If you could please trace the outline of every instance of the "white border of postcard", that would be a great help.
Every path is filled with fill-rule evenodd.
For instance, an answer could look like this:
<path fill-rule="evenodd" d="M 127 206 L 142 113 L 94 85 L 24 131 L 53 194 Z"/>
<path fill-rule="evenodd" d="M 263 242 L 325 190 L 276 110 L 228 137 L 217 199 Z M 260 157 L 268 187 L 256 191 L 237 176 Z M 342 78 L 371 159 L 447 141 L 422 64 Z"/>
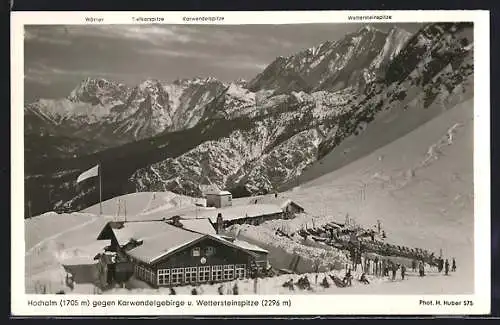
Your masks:
<path fill-rule="evenodd" d="M 11 78 L 12 84 L 11 121 L 12 212 L 11 219 L 11 311 L 13 316 L 46 315 L 70 316 L 75 315 L 345 315 L 368 314 L 418 315 L 485 314 L 490 313 L 490 262 L 490 133 L 489 54 L 489 11 L 284 11 L 274 12 L 13 12 L 11 16 Z M 139 296 L 87 295 L 83 296 L 37 295 L 25 295 L 24 275 L 25 258 L 23 210 L 24 178 L 23 101 L 24 72 L 23 33 L 24 25 L 83 24 L 144 24 L 138 17 L 149 18 L 148 23 L 183 24 L 291 24 L 314 23 L 391 23 L 472 21 L 474 25 L 474 67 L 475 71 L 474 106 L 474 134 L 475 258 L 475 293 L 470 295 L 335 295 L 223 296 Z M 109 306 L 105 308 L 91 308 L 94 301 L 117 301 L 117 299 L 162 301 L 165 306 L 129 307 Z M 456 301 L 471 300 L 473 305 L 463 306 L 421 306 L 419 300 L 437 300 Z M 239 302 L 239 306 L 223 307 L 205 307 L 195 304 L 200 298 L 213 301 L 233 300 Z M 263 308 L 260 303 L 263 298 L 290 301 L 292 307 L 278 306 Z M 56 305 L 41 308 L 29 306 L 27 302 L 40 299 Z M 72 306 L 60 306 L 61 297 L 76 301 Z M 85 17 L 104 18 L 101 22 L 88 23 Z M 349 16 L 370 16 L 362 20 L 347 20 Z M 207 17 L 187 22 L 185 17 Z M 184 302 L 184 306 L 176 307 L 175 302 Z"/>

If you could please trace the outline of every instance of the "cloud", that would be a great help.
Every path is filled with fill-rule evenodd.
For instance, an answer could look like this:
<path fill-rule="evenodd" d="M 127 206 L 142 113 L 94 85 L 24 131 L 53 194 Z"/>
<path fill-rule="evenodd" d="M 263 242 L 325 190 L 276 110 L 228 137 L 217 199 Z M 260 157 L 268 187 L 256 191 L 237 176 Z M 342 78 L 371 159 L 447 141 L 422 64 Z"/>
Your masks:
<path fill-rule="evenodd" d="M 195 29 L 181 28 L 175 26 L 161 25 L 103 25 L 99 26 L 79 25 L 73 25 L 61 26 L 27 26 L 25 30 L 25 41 L 29 42 L 33 41 L 65 45 L 70 45 L 75 40 L 83 38 L 108 39 L 116 39 L 136 41 L 157 45 L 163 45 L 169 43 L 187 43 L 191 42 L 204 43 L 206 42 L 204 38 L 199 36 Z"/>
<path fill-rule="evenodd" d="M 29 82 L 44 85 L 49 85 L 53 82 L 51 80 L 42 75 L 36 74 L 25 74 L 24 79 Z"/>
<path fill-rule="evenodd" d="M 170 49 L 160 48 L 152 48 L 148 49 L 138 49 L 137 52 L 138 54 L 160 56 L 178 58 L 183 58 L 204 59 L 211 59 L 215 57 L 214 55 L 211 55 L 201 51 L 183 51 Z"/>
<path fill-rule="evenodd" d="M 24 34 L 24 40 L 27 42 L 35 42 L 52 44 L 61 45 L 69 45 L 73 44 L 71 39 L 66 39 L 59 37 L 52 37 L 45 35 L 42 33 L 37 32 L 37 30 L 31 29 L 25 29 Z"/>
<path fill-rule="evenodd" d="M 150 43 L 156 45 L 160 45 L 173 42 L 182 43 L 187 43 L 195 41 L 200 42 L 205 42 L 202 40 L 193 38 L 192 34 L 187 33 L 180 29 L 177 30 L 167 26 L 143 25 L 123 25 L 119 26 L 107 26 L 101 29 L 103 33 L 102 36 L 107 36 L 120 37 L 125 39 L 136 40 Z"/>
<path fill-rule="evenodd" d="M 215 61 L 208 63 L 213 66 L 220 67 L 228 69 L 259 71 L 263 70 L 267 67 L 268 63 L 264 62 L 255 61 L 250 58 L 246 57 L 235 57 L 227 59 Z"/>
<path fill-rule="evenodd" d="M 76 77 L 80 78 L 89 77 L 96 77 L 111 78 L 120 79 L 130 74 L 118 72 L 108 72 L 92 70 L 64 69 L 49 66 L 42 63 L 35 63 L 34 65 L 25 69 L 25 80 L 31 82 L 46 85 L 50 84 L 54 80 L 65 79 L 69 77 Z"/>

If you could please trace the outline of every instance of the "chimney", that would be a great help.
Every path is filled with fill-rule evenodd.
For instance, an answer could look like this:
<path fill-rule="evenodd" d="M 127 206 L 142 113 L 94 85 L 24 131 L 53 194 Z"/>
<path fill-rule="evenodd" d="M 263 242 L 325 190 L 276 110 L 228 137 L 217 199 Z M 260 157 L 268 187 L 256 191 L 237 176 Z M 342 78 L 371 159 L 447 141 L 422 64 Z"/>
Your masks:
<path fill-rule="evenodd" d="M 216 232 L 217 234 L 221 234 L 223 230 L 223 221 L 222 214 L 220 213 L 218 213 L 216 221 Z"/>
<path fill-rule="evenodd" d="M 180 220 L 181 220 L 181 217 L 179 216 L 173 216 L 170 220 L 170 224 L 174 226 L 182 228 L 183 226 L 183 225 Z"/>

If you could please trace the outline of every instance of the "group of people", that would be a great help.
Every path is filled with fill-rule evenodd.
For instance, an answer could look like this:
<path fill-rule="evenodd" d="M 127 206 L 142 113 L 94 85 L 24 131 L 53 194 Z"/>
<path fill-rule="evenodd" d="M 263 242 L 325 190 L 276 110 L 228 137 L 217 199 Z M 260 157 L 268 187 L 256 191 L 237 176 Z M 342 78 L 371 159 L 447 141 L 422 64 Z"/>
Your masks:
<path fill-rule="evenodd" d="M 310 290 L 312 289 L 311 284 L 307 276 L 307 275 L 304 276 L 299 278 L 297 282 L 295 284 L 292 278 L 281 285 L 284 287 L 290 288 L 289 289 L 290 291 L 294 291 L 296 285 L 299 289 L 306 290 Z M 322 286 L 324 283 L 325 282 L 322 282 Z"/>
<path fill-rule="evenodd" d="M 289 279 L 288 281 L 284 282 L 282 286 L 289 289 L 290 291 L 294 291 L 296 286 L 297 287 L 302 290 L 312 290 L 311 284 L 306 274 L 305 276 L 299 278 L 295 283 L 293 279 Z M 348 269 L 345 275 L 342 279 L 335 275 L 331 274 L 329 276 L 333 282 L 337 287 L 347 287 L 352 285 L 353 276 L 350 269 Z M 330 288 L 330 283 L 326 275 L 319 284 L 322 288 Z M 367 276 L 363 273 L 360 278 L 359 281 L 366 284 L 370 283 L 366 277 Z"/>
<path fill-rule="evenodd" d="M 404 281 L 406 274 L 406 266 L 402 263 L 397 263 L 389 259 L 380 258 L 377 256 L 373 258 L 366 257 L 363 261 L 361 266 L 363 274 L 368 275 L 372 275 L 377 277 L 381 277 L 390 276 L 392 280 L 396 279 L 397 272 L 399 269 L 402 278 Z"/>
<path fill-rule="evenodd" d="M 397 271 L 400 267 L 400 265 L 395 263 L 389 259 L 385 259 L 375 256 L 374 258 L 366 257 L 363 261 L 362 268 L 363 272 L 369 275 L 373 275 L 378 277 L 385 276 L 389 276 L 389 271 Z"/>
<path fill-rule="evenodd" d="M 443 270 L 444 268 L 445 275 L 448 275 L 450 271 L 450 264 L 448 259 L 443 260 L 442 256 L 437 259 L 436 265 L 437 263 L 437 269 L 440 274 Z M 455 272 L 457 267 L 455 258 L 452 258 L 451 271 L 451 272 Z"/>
<path fill-rule="evenodd" d="M 376 241 L 362 241 L 361 245 L 365 251 L 370 252 L 377 253 L 381 255 L 388 256 L 396 256 L 415 259 L 419 260 L 430 261 L 434 259 L 434 254 L 426 250 L 418 248 L 411 248 L 404 246 L 398 245 L 394 245 L 384 242 L 374 240 Z"/>

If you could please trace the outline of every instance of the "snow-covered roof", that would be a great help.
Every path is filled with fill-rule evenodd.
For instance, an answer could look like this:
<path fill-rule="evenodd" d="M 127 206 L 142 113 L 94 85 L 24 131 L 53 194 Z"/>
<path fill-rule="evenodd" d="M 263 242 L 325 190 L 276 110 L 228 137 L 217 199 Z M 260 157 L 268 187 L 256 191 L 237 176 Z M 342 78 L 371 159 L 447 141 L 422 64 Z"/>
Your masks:
<path fill-rule="evenodd" d="M 206 195 L 230 195 L 232 194 L 228 191 L 222 190 L 217 186 L 215 185 L 201 185 L 202 194 L 205 196 Z"/>
<path fill-rule="evenodd" d="M 150 263 L 157 259 L 169 254 L 184 246 L 189 244 L 196 240 L 200 239 L 207 235 L 190 231 L 174 226 L 168 224 L 164 222 L 140 222 L 149 226 L 148 233 L 148 237 L 143 239 L 143 243 L 127 252 L 131 256 L 146 263 Z M 156 227 L 156 231 L 152 230 Z M 128 227 L 126 223 L 125 228 Z M 133 223 L 127 224 L 132 225 Z"/>
<path fill-rule="evenodd" d="M 268 252 L 258 247 L 244 242 L 234 243 L 217 235 L 213 227 L 208 218 L 200 219 L 190 219 L 180 218 L 181 227 L 175 226 L 164 221 L 123 222 L 122 227 L 117 228 L 109 225 L 109 223 L 105 226 L 112 231 L 119 244 L 123 246 L 133 240 L 140 242 L 138 246 L 126 251 L 130 256 L 145 263 L 152 263 L 177 251 L 182 248 L 205 238 L 210 238 L 224 244 L 244 251 L 253 256 L 257 252 Z M 95 255 L 92 249 L 92 253 L 88 256 L 93 258 Z M 98 245 L 103 245 L 99 241 Z"/>
<path fill-rule="evenodd" d="M 81 265 L 94 264 L 98 262 L 93 258 L 97 255 L 104 252 L 104 244 L 100 241 L 95 241 L 90 244 L 82 246 L 78 246 L 67 248 L 56 254 L 56 256 L 59 262 L 64 265 Z"/>
<path fill-rule="evenodd" d="M 132 240 L 139 241 L 147 239 L 156 236 L 159 232 L 162 233 L 171 231 L 171 228 L 176 228 L 162 221 L 148 221 L 146 222 L 126 222 L 122 228 L 116 229 L 117 228 L 112 229 L 118 242 L 121 246 L 125 245 Z"/>
<path fill-rule="evenodd" d="M 268 251 L 256 245 L 254 245 L 245 241 L 244 241 L 236 239 L 232 243 L 247 250 L 252 251 L 259 252 L 268 253 Z"/>
<path fill-rule="evenodd" d="M 220 191 L 208 191 L 203 194 L 207 195 L 231 195 L 231 192 L 223 190 L 218 190 Z"/>
<path fill-rule="evenodd" d="M 192 233 L 188 236 L 177 236 L 181 233 L 177 233 L 173 238 L 170 234 L 166 235 L 163 233 L 158 234 L 155 238 L 150 238 L 141 245 L 128 251 L 129 255 L 137 259 L 146 263 L 152 263 L 177 251 L 182 248 L 200 240 L 204 238 L 210 238 L 223 244 L 229 246 L 243 250 L 252 255 L 256 253 L 252 253 L 255 251 L 268 252 L 256 246 L 248 244 L 236 244 L 216 235 Z M 166 241 L 165 237 L 171 237 Z M 181 227 L 176 229 L 178 229 L 182 231 Z"/>
<path fill-rule="evenodd" d="M 190 205 L 190 206 L 175 208 L 158 209 L 154 211 L 147 212 L 132 216 L 128 216 L 127 219 L 129 221 L 144 221 L 161 220 L 165 218 L 170 218 L 176 216 L 182 216 L 194 212 L 194 216 L 197 209 L 198 210 L 215 210 L 215 207 L 199 207 Z"/>
<path fill-rule="evenodd" d="M 215 229 L 212 225 L 212 224 L 208 218 L 205 218 L 201 219 L 181 219 L 180 222 L 183 226 L 183 228 L 198 232 L 204 234 L 208 234 L 215 235 L 216 233 Z"/>
<path fill-rule="evenodd" d="M 293 203 L 298 206 L 301 206 L 290 199 L 285 197 L 279 196 L 277 198 L 273 195 L 263 195 L 265 196 L 260 196 L 240 198 L 234 199 L 232 200 L 233 205 L 241 205 L 264 204 L 273 204 L 278 206 L 282 209 L 289 205 Z"/>
<path fill-rule="evenodd" d="M 243 218 L 249 218 L 262 216 L 274 214 L 283 212 L 279 206 L 271 204 L 251 204 L 249 205 L 241 205 L 231 206 L 215 209 L 208 209 L 200 210 L 196 213 L 198 217 L 202 217 L 209 218 L 212 223 L 216 223 L 217 216 L 220 212 L 224 220 L 235 220 Z M 194 217 L 194 210 L 190 213 L 185 214 L 186 217 Z"/>

